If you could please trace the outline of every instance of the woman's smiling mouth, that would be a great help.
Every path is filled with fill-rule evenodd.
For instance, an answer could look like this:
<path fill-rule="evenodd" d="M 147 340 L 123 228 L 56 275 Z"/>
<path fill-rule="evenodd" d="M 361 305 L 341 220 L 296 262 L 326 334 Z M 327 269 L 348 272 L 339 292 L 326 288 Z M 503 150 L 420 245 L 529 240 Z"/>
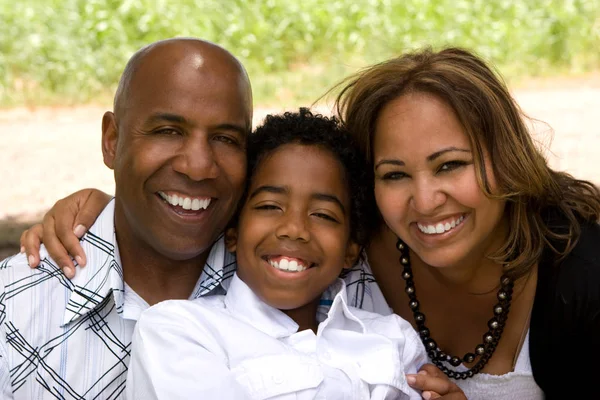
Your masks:
<path fill-rule="evenodd" d="M 418 229 L 423 233 L 428 235 L 441 234 L 445 233 L 455 228 L 461 224 L 465 218 L 464 214 L 454 218 L 445 221 L 434 224 L 429 224 L 417 222 Z"/>

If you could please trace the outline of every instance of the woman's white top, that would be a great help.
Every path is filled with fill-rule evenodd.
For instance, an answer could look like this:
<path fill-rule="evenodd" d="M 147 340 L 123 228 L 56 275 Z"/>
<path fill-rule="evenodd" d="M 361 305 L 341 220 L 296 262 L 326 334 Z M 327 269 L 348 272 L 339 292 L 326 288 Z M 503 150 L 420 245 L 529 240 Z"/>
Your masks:
<path fill-rule="evenodd" d="M 535 400 L 544 398 L 543 392 L 534 380 L 529 355 L 529 332 L 528 332 L 523 344 L 516 363 L 514 371 L 503 375 L 493 375 L 482 373 L 477 374 L 473 377 L 465 380 L 454 380 L 461 388 L 465 393 L 469 400 Z M 372 299 L 372 304 L 378 308 L 374 311 L 384 314 L 393 313 L 392 309 L 386 304 L 382 293 L 375 280 L 373 279 L 365 283 L 365 290 L 371 293 L 375 294 Z M 365 254 L 358 269 L 371 276 L 373 276 Z M 461 366 L 457 369 L 463 371 L 467 369 Z M 399 290 L 404 290 L 404 288 L 399 288 Z"/>
<path fill-rule="evenodd" d="M 544 400 L 544 394 L 534 380 L 529 355 L 529 331 L 525 338 L 515 365 L 515 370 L 503 375 L 492 375 L 483 373 L 479 373 L 468 379 L 464 380 L 454 380 L 464 392 L 469 400 L 487 400 L 491 399 L 498 400 Z M 461 365 L 458 369 L 462 371 L 467 370 L 467 368 Z"/>
<path fill-rule="evenodd" d="M 298 325 L 283 312 L 265 304 L 235 275 L 226 296 L 216 295 L 193 300 L 171 300 L 157 304 L 143 313 L 135 329 L 126 388 L 127 398 L 148 400 L 157 399 L 322 399 L 421 399 L 421 395 L 409 387 L 405 378 L 405 373 L 415 373 L 427 360 L 425 350 L 417 334 L 408 322 L 395 315 L 383 316 L 348 306 L 346 284 L 340 279 L 333 286 L 337 292 L 325 320 L 319 324 L 317 334 L 309 330 L 298 332 Z"/>

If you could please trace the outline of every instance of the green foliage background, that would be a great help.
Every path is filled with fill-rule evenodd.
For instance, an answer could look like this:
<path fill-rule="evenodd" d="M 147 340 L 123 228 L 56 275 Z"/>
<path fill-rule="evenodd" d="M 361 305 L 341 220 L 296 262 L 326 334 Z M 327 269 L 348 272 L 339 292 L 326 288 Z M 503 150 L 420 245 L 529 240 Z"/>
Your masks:
<path fill-rule="evenodd" d="M 570 71 L 580 72 L 600 67 L 600 1 L 596 0 L 320 0 L 177 0 L 0 0 L 0 105 L 94 102 L 110 98 L 127 59 L 140 47 L 156 40 L 177 36 L 196 36 L 217 42 L 236 54 L 247 67 L 254 87 L 256 102 L 260 104 L 313 101 L 345 76 L 361 67 L 425 44 L 436 46 L 451 44 L 471 48 L 494 63 L 507 78 Z"/>

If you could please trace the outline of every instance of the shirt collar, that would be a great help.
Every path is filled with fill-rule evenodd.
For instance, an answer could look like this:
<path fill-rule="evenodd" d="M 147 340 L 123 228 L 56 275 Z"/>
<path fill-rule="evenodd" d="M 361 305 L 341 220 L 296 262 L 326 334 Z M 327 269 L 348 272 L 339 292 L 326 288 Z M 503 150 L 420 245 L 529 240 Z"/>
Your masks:
<path fill-rule="evenodd" d="M 105 208 L 90 229 L 81 239 L 81 244 L 88 260 L 86 268 L 76 268 L 76 276 L 72 279 L 73 289 L 66 307 L 63 319 L 63 325 L 69 324 L 86 314 L 105 301 L 112 292 L 117 313 L 123 317 L 124 299 L 125 288 L 124 284 L 123 271 L 116 238 L 114 222 L 114 211 L 115 203 L 114 198 Z M 226 291 L 236 268 L 235 256 L 227 252 L 222 234 L 212 246 L 201 276 L 192 292 L 190 299 L 194 299 L 219 290 Z"/>
<path fill-rule="evenodd" d="M 212 246 L 212 247 L 200 277 L 189 299 L 198 298 L 210 294 L 222 294 L 217 292 L 220 288 L 225 293 L 228 289 L 232 278 L 236 269 L 236 262 L 235 255 L 229 252 L 226 248 L 224 240 L 224 235 L 221 235 Z"/>
<path fill-rule="evenodd" d="M 298 331 L 299 325 L 280 310 L 266 304 L 235 274 L 229 285 L 229 289 L 225 298 L 225 305 L 235 316 L 259 330 L 277 339 L 290 336 Z M 360 333 L 364 333 L 366 329 L 363 323 L 352 312 L 348 304 L 345 281 L 338 279 L 327 289 L 327 295 L 334 298 L 325 321 L 318 326 L 318 337 L 324 329 L 341 327 L 345 330 L 350 330 Z"/>
<path fill-rule="evenodd" d="M 293 320 L 280 310 L 270 306 L 265 303 L 235 274 L 231 280 L 227 294 L 224 300 L 225 306 L 231 313 L 235 314 L 235 318 L 242 320 L 257 329 L 277 339 L 287 337 L 297 332 L 299 327 Z"/>
<path fill-rule="evenodd" d="M 317 335 L 320 336 L 325 329 L 334 329 L 339 328 L 347 331 L 351 331 L 359 333 L 366 333 L 366 328 L 363 323 L 352 311 L 348 303 L 346 284 L 343 280 L 338 278 L 329 288 L 327 294 L 333 297 L 333 302 L 327 314 L 327 318 L 319 325 Z"/>
<path fill-rule="evenodd" d="M 65 311 L 63 321 L 63 326 L 72 322 L 86 314 L 105 301 L 110 293 L 113 294 L 117 313 L 122 314 L 124 289 L 123 272 L 116 239 L 114 223 L 114 211 L 115 203 L 114 198 L 105 208 L 90 229 L 82 238 L 80 242 L 88 260 L 85 268 L 76 268 L 76 276 L 71 280 L 73 287 Z"/>

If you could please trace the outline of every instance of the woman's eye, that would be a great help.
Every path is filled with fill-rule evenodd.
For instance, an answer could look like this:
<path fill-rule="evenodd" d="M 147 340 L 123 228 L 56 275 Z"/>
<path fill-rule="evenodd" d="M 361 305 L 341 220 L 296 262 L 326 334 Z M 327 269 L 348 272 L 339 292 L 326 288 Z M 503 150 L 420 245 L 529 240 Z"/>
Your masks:
<path fill-rule="evenodd" d="M 399 180 L 404 178 L 408 175 L 403 172 L 388 172 L 383 175 L 383 179 L 386 180 Z"/>
<path fill-rule="evenodd" d="M 451 161 L 449 162 L 443 163 L 438 169 L 439 172 L 446 172 L 454 170 L 461 167 L 468 164 L 466 163 L 468 162 L 460 161 Z"/>

